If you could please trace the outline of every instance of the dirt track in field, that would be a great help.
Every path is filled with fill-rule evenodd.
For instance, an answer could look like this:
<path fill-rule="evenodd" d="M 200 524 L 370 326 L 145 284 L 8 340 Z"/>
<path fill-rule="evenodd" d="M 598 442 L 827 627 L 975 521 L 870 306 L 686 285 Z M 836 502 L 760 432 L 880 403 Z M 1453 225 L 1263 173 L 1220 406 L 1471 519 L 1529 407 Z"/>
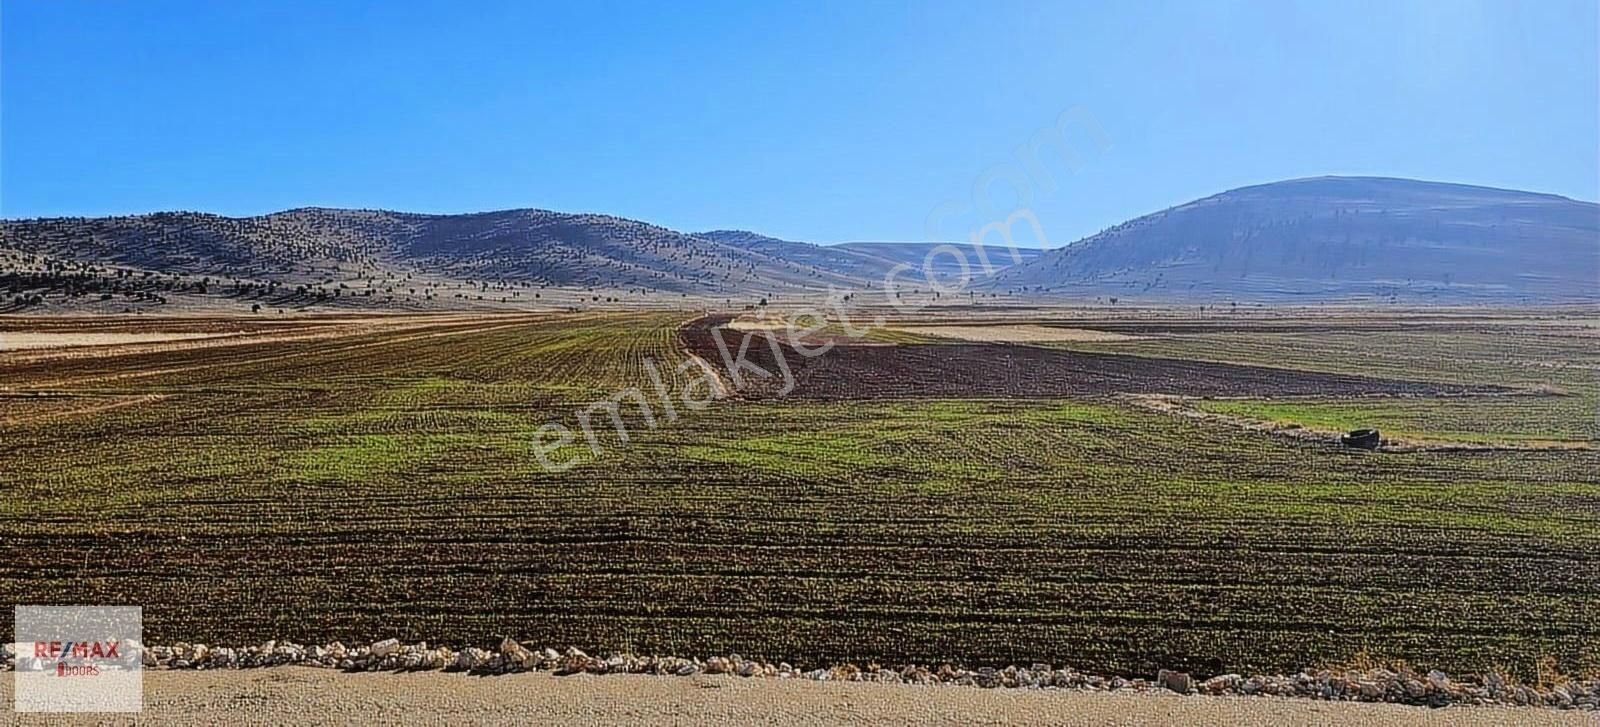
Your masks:
<path fill-rule="evenodd" d="M 690 352 L 711 362 L 732 379 L 741 396 L 756 399 L 782 397 L 803 400 L 838 400 L 1097 397 L 1120 394 L 1162 394 L 1203 397 L 1456 395 L 1506 393 L 1504 387 L 1408 381 L 1213 362 L 1073 351 L 1000 343 L 860 345 L 838 342 L 822 354 L 804 356 L 785 334 L 727 329 L 728 316 L 707 316 L 686 326 L 680 334 Z M 793 376 L 793 391 L 783 392 L 788 383 L 781 375 L 763 377 L 752 370 L 741 378 L 730 371 L 729 358 L 736 360 L 742 348 L 746 361 L 769 373 L 787 369 Z"/>
<path fill-rule="evenodd" d="M 1098 693 L 751 679 L 724 676 L 687 678 L 627 675 L 557 677 L 544 673 L 481 677 L 435 672 L 403 674 L 346 674 L 311 668 L 285 667 L 247 671 L 151 672 L 145 675 L 145 708 L 138 718 L 141 723 L 208 725 L 241 720 L 265 724 L 773 724 L 784 725 L 975 724 L 1124 725 L 1220 724 L 1249 726 L 1356 724 L 1371 727 L 1398 725 L 1593 725 L 1591 714 L 1519 708 L 1478 707 L 1435 710 L 1409 706 L 1267 698 L 1186 697 L 1162 693 Z M 16 724 L 133 724 L 132 715 L 16 715 Z"/>
<path fill-rule="evenodd" d="M 893 326 L 890 330 L 934 337 L 984 343 L 1099 342 L 1115 342 L 1143 340 L 1142 336 L 1091 329 L 1041 325 L 1037 324 L 1013 324 L 976 326 L 958 325 L 905 325 Z"/>

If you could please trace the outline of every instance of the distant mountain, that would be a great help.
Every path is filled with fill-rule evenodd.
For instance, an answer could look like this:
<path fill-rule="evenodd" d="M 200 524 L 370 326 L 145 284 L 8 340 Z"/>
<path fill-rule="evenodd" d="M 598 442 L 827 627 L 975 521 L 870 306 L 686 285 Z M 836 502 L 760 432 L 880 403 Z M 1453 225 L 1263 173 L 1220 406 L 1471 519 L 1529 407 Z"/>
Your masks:
<path fill-rule="evenodd" d="M 881 287 L 892 272 L 914 288 L 929 260 L 938 279 L 952 281 L 967 261 L 975 289 L 1025 300 L 1107 297 L 1157 301 L 1321 301 L 1402 297 L 1423 302 L 1549 302 L 1600 299 L 1600 206 L 1551 195 L 1397 179 L 1323 177 L 1236 189 L 1136 219 L 1063 248 L 1043 251 L 982 248 L 996 272 L 988 276 L 971 245 L 949 243 L 960 257 L 936 243 L 855 243 L 819 245 L 730 230 L 688 234 L 620 217 L 526 209 L 451 215 L 312 207 L 241 219 L 195 212 L 165 212 L 133 216 L 0 221 L 0 313 L 68 305 L 87 310 L 157 309 L 173 301 L 196 306 L 291 307 L 356 304 L 404 308 L 603 304 L 694 297 L 721 304 L 802 298 L 834 288 L 857 291 Z"/>
<path fill-rule="evenodd" d="M 844 275 L 863 277 L 879 285 L 891 272 L 910 280 L 922 275 L 924 263 L 931 263 L 938 280 L 960 276 L 963 260 L 975 280 L 987 272 L 1004 268 L 1021 261 L 1032 260 L 1044 251 L 1032 248 L 1019 248 L 1015 252 L 1003 246 L 985 245 L 980 249 L 966 242 L 943 243 L 935 242 L 851 242 L 828 245 L 783 240 L 745 231 L 721 230 L 701 233 L 697 236 L 782 258 L 802 262 Z M 909 265 L 914 272 L 897 270 L 898 265 Z"/>
<path fill-rule="evenodd" d="M 1035 248 L 1014 248 L 992 245 L 975 246 L 968 242 L 849 242 L 830 246 L 834 249 L 846 250 L 888 261 L 892 264 L 907 264 L 920 271 L 926 262 L 930 262 L 938 279 L 961 275 L 963 260 L 974 280 L 984 277 L 987 273 L 1036 258 L 1046 251 Z M 950 252 L 952 248 L 960 252 L 960 258 Z"/>
<path fill-rule="evenodd" d="M 696 236 L 749 251 L 822 269 L 861 283 L 870 283 L 882 280 L 894 264 L 877 256 L 861 254 L 838 246 L 826 246 L 805 242 L 789 241 L 740 230 L 717 230 L 697 234 Z"/>
<path fill-rule="evenodd" d="M 1600 298 L 1600 205 L 1546 194 L 1390 178 L 1322 177 L 1279 182 L 1233 190 L 1141 217 L 1000 272 L 990 284 L 993 289 L 1067 296 L 1121 296 L 1132 299 L 1236 300 L 1326 300 L 1399 297 L 1447 302 L 1496 301 L 1552 302 Z"/>
<path fill-rule="evenodd" d="M 479 299 L 487 290 L 536 287 L 745 297 L 826 289 L 829 284 L 859 288 L 864 281 L 799 261 L 619 217 L 522 209 L 472 214 L 430 215 L 387 211 L 304 208 L 255 217 L 233 218 L 189 211 L 102 218 L 51 218 L 0 222 L 0 301 L 25 293 L 65 291 L 74 297 L 109 293 L 120 302 L 129 293 L 190 293 L 225 286 L 301 291 L 295 303 L 353 296 L 334 291 L 381 290 L 378 301 L 433 300 L 426 291 L 451 289 L 453 298 Z M 166 276 L 184 277 L 183 285 L 148 283 Z"/>

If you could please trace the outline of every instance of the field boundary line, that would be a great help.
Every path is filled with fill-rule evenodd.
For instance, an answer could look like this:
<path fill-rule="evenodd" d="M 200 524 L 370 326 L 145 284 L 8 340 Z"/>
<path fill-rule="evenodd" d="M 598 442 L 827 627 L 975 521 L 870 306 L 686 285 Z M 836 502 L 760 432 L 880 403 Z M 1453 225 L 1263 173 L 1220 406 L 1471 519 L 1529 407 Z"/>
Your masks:
<path fill-rule="evenodd" d="M 33 391 L 37 388 L 63 388 L 89 383 L 112 381 L 163 375 L 202 369 L 227 367 L 274 362 L 304 356 L 304 352 L 271 355 L 242 361 L 225 361 L 111 374 L 96 375 L 71 379 L 29 383 L 20 387 L 2 387 L 0 391 L 11 392 Z M 495 331 L 516 327 L 534 321 L 520 321 L 487 327 L 456 328 L 334 347 L 317 353 L 339 353 L 379 346 L 425 339 Z M 336 341 L 341 338 L 363 335 L 382 335 L 387 332 L 359 331 L 338 335 L 332 335 L 320 340 Z M 270 343 L 278 341 L 264 341 Z"/>

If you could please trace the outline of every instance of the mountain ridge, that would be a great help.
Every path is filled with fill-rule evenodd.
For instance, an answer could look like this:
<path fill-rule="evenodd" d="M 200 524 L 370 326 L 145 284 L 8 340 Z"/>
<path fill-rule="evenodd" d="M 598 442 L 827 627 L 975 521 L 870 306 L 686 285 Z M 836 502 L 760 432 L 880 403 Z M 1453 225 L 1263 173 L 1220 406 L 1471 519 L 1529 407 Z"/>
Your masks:
<path fill-rule="evenodd" d="M 1446 300 L 1565 301 L 1600 298 L 1600 205 L 1551 194 L 1387 177 L 1320 176 L 1236 188 L 1137 217 L 1003 271 L 989 283 L 991 288 L 1063 294 L 1193 300 L 1379 299 L 1400 297 Z"/>
<path fill-rule="evenodd" d="M 913 281 L 927 263 L 945 283 L 962 274 L 960 257 L 933 251 L 946 244 L 964 253 L 976 291 L 1031 300 L 1286 301 L 1410 299 L 1449 302 L 1560 302 L 1600 299 L 1600 205 L 1553 194 L 1389 177 L 1316 176 L 1245 186 L 1157 210 L 1055 250 L 1019 249 L 1015 265 L 1009 248 L 985 246 L 998 271 L 987 277 L 965 243 L 796 242 L 736 229 L 686 233 L 644 221 L 600 213 L 570 213 L 530 208 L 451 214 L 306 206 L 244 218 L 183 210 L 103 217 L 64 217 L 0 220 L 0 311 L 89 298 L 132 307 L 161 304 L 173 296 L 214 294 L 222 286 L 241 303 L 295 306 L 358 302 L 407 307 L 567 301 L 596 302 L 694 297 L 728 302 L 874 289 L 890 276 Z"/>

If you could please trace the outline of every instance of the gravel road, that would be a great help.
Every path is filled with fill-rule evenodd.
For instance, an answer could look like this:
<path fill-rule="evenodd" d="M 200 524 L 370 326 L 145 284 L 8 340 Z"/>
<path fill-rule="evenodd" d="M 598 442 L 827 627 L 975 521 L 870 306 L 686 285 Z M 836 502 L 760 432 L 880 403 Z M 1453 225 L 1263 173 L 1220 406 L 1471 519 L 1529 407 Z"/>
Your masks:
<path fill-rule="evenodd" d="M 1582 725 L 1600 727 L 1600 714 L 1496 707 L 1460 707 L 1437 710 L 1386 704 L 1333 703 L 1296 699 L 1181 696 L 1162 693 L 1092 693 L 1046 690 L 994 690 L 949 686 L 936 687 L 702 676 L 686 678 L 628 675 L 558 677 L 544 672 L 485 677 L 443 672 L 347 674 L 325 669 L 283 667 L 257 670 L 159 671 L 145 673 L 146 708 L 138 721 L 165 725 L 233 723 L 312 724 L 381 723 L 385 724 L 552 723 L 603 724 L 995 724 L 1128 725 L 1218 724 L 1263 726 L 1357 724 L 1367 727 L 1387 725 Z M 132 723 L 131 715 L 16 715 L 10 712 L 11 678 L 0 679 L 8 717 L 23 725 Z"/>

